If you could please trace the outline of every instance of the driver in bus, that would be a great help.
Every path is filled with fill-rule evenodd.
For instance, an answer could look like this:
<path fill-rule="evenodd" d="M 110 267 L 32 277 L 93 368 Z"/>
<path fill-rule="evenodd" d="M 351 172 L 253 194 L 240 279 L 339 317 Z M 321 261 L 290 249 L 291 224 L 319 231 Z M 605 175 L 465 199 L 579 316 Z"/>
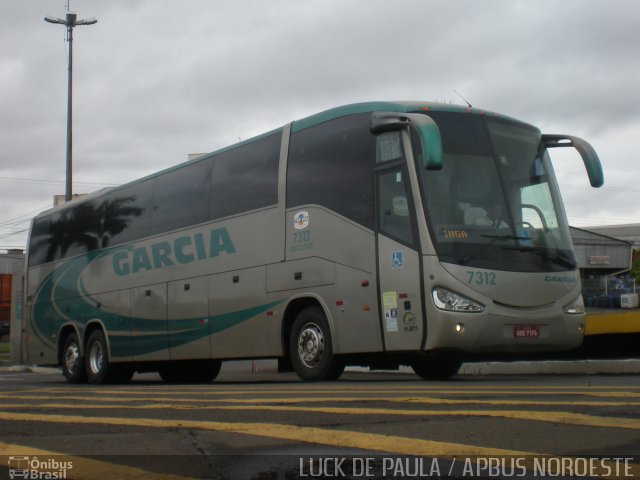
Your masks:
<path fill-rule="evenodd" d="M 492 226 L 498 229 L 508 228 L 507 223 L 502 219 L 504 214 L 504 208 L 503 203 L 495 199 L 486 207 L 488 208 L 469 206 L 464 212 L 464 221 L 465 225 L 478 226 Z"/>

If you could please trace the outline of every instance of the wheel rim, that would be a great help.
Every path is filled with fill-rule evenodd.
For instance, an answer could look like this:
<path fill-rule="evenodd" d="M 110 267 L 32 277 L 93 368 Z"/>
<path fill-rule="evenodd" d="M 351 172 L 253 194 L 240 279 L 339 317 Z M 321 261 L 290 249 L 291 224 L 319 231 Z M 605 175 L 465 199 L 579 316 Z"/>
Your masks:
<path fill-rule="evenodd" d="M 91 346 L 89 353 L 89 363 L 92 373 L 96 374 L 100 372 L 103 368 L 104 356 L 102 347 L 99 342 L 94 342 Z"/>
<path fill-rule="evenodd" d="M 315 367 L 320 361 L 324 352 L 324 336 L 320 327 L 315 324 L 306 324 L 300 331 L 298 338 L 298 354 L 301 361 L 306 367 L 311 368 Z"/>
<path fill-rule="evenodd" d="M 68 374 L 73 376 L 76 372 L 79 366 L 80 355 L 78 346 L 75 342 L 69 345 L 65 353 L 65 359 L 64 361 L 65 369 L 68 373 Z"/>

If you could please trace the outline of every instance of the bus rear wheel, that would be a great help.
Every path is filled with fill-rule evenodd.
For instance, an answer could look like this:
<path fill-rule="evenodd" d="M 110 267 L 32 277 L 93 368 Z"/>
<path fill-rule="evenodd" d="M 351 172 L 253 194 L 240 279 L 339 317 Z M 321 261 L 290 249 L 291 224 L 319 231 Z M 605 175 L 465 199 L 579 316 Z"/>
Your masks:
<path fill-rule="evenodd" d="M 84 360 L 81 356 L 80 351 L 80 344 L 77 335 L 74 333 L 70 333 L 65 340 L 62 357 L 62 369 L 63 375 L 69 383 L 83 383 L 87 381 L 87 377 Z"/>
<path fill-rule="evenodd" d="M 455 375 L 462 365 L 462 361 L 458 358 L 454 356 L 417 356 L 411 361 L 411 366 L 415 373 L 425 380 L 443 380 L 448 379 Z"/>
<path fill-rule="evenodd" d="M 344 368 L 340 361 L 334 356 L 330 331 L 326 317 L 321 308 L 313 306 L 305 308 L 299 313 L 294 321 L 289 338 L 289 354 L 294 369 L 300 378 L 306 381 L 336 380 L 340 375 Z"/>
<path fill-rule="evenodd" d="M 106 340 L 102 330 L 95 330 L 90 335 L 88 339 L 85 351 L 86 370 L 88 381 L 93 384 L 114 383 L 126 383 L 130 381 L 133 375 L 133 370 L 130 366 L 114 364 L 109 361 Z"/>

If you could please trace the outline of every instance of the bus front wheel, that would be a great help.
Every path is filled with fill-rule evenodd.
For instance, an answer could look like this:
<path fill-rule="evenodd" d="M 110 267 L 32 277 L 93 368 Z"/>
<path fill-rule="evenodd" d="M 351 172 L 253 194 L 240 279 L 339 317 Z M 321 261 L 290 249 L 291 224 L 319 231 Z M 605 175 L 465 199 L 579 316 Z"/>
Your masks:
<path fill-rule="evenodd" d="M 415 373 L 425 380 L 444 380 L 450 378 L 456 374 L 462 365 L 462 361 L 458 358 L 453 356 L 417 356 L 411 361 L 411 366 Z"/>
<path fill-rule="evenodd" d="M 87 378 L 85 366 L 83 359 L 80 354 L 80 344 L 77 335 L 74 333 L 70 333 L 67 337 L 64 344 L 62 359 L 62 369 L 63 375 L 69 383 L 83 383 L 87 381 Z"/>
<path fill-rule="evenodd" d="M 306 308 L 299 313 L 294 321 L 289 339 L 289 353 L 293 367 L 300 378 L 307 381 L 333 380 L 338 378 L 344 368 L 333 353 L 332 341 L 329 326 L 325 315 L 321 308 L 315 306 Z"/>

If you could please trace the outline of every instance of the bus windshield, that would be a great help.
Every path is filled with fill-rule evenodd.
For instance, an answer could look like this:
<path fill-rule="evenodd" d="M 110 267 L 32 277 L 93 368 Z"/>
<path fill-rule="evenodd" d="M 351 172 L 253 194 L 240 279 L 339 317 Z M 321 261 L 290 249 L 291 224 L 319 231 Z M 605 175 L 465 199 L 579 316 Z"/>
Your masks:
<path fill-rule="evenodd" d="M 421 177 L 422 198 L 436 252 L 442 262 L 488 269 L 529 272 L 574 270 L 576 266 L 569 230 L 550 160 L 545 150 L 540 148 L 541 131 L 528 125 L 497 118 L 445 112 L 429 112 L 441 131 L 443 147 L 443 169 L 429 172 L 417 164 Z M 415 140 L 414 148 L 421 148 Z"/>

